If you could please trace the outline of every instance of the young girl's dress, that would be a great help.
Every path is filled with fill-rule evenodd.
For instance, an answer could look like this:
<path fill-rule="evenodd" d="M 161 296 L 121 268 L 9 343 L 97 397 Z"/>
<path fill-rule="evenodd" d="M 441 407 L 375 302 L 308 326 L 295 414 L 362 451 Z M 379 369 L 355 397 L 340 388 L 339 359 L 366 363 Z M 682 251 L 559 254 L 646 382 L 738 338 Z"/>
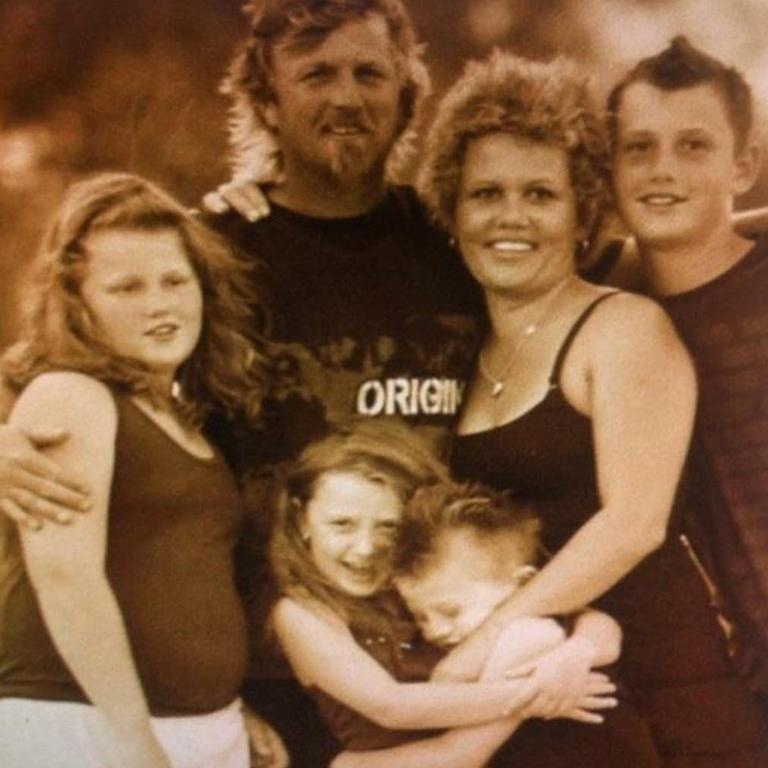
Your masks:
<path fill-rule="evenodd" d="M 666 543 L 594 604 L 619 620 L 624 632 L 621 672 L 632 693 L 635 704 L 652 729 L 665 768 L 765 768 L 768 764 L 768 709 L 735 673 L 725 636 L 714 611 L 707 586 L 679 529 L 683 500 L 678 501 Z M 572 342 L 599 302 L 615 294 L 606 294 L 586 309 L 565 339 L 551 373 L 549 390 L 543 401 L 518 418 L 491 430 L 456 436 L 450 465 L 457 478 L 482 481 L 498 489 L 509 490 L 534 502 L 543 521 L 545 545 L 554 553 L 601 507 L 597 486 L 591 421 L 569 405 L 560 388 L 560 373 Z"/>

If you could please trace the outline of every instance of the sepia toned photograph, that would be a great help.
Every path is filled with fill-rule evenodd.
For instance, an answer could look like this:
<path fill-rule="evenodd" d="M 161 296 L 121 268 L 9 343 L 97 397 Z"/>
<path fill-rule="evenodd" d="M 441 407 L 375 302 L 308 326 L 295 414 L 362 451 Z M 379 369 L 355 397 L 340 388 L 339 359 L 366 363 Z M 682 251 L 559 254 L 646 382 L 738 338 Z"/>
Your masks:
<path fill-rule="evenodd" d="M 768 157 L 768 2 L 747 0 L 0 0 L 0 767 L 9 768 L 764 768 L 768 765 Z"/>

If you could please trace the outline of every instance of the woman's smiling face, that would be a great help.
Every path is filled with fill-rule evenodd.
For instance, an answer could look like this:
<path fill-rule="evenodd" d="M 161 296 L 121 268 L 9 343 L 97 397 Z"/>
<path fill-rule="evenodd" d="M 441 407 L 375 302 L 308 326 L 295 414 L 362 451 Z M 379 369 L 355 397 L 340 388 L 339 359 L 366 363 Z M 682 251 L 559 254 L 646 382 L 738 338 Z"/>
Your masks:
<path fill-rule="evenodd" d="M 465 155 L 455 215 L 455 235 L 467 267 L 486 292 L 520 294 L 534 294 L 548 290 L 574 271 L 574 245 L 577 237 L 576 200 L 569 173 L 566 150 L 558 146 L 529 141 L 507 133 L 496 132 L 471 140 Z"/>
<path fill-rule="evenodd" d="M 331 471 L 321 476 L 316 483 L 312 497 L 307 504 L 301 524 L 301 533 L 306 541 L 312 558 L 319 571 L 339 590 L 356 597 L 370 597 L 386 586 L 391 574 L 391 556 L 394 537 L 401 518 L 402 503 L 396 491 L 388 484 L 352 471 Z"/>

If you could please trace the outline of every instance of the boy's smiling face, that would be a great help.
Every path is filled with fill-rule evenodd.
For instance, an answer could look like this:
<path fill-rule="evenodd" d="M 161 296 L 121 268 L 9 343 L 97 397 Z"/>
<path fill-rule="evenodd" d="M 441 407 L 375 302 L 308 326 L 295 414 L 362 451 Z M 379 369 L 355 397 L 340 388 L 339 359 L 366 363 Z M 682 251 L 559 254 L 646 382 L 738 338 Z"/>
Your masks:
<path fill-rule="evenodd" d="M 709 84 L 667 91 L 642 81 L 631 83 L 623 93 L 619 107 L 617 140 L 614 155 L 614 185 L 618 205 L 625 222 L 642 246 L 662 250 L 688 244 L 708 242 L 715 232 L 729 231 L 733 197 L 748 190 L 754 180 L 757 168 L 751 148 L 737 152 L 734 133 L 720 94 Z"/>
<path fill-rule="evenodd" d="M 508 537 L 506 533 L 479 535 L 469 528 L 459 528 L 441 532 L 436 539 L 434 550 L 425 564 L 416 574 L 396 579 L 396 585 L 427 641 L 442 647 L 457 645 L 482 624 L 495 608 L 512 594 L 520 585 L 513 573 L 526 565 L 522 558 L 516 561 L 514 555 L 516 548 L 503 538 Z"/>

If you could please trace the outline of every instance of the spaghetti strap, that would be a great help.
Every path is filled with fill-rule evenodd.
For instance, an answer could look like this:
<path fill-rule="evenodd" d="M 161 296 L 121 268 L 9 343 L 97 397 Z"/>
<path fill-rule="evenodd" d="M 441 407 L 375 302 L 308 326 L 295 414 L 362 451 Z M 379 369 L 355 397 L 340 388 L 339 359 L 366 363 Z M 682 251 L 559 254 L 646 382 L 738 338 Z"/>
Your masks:
<path fill-rule="evenodd" d="M 550 390 L 555 389 L 559 387 L 560 377 L 563 365 L 574 340 L 578 333 L 590 316 L 600 303 L 609 298 L 619 294 L 622 291 L 609 291 L 596 298 L 585 308 L 570 329 L 559 350 L 549 378 L 549 386 Z"/>

